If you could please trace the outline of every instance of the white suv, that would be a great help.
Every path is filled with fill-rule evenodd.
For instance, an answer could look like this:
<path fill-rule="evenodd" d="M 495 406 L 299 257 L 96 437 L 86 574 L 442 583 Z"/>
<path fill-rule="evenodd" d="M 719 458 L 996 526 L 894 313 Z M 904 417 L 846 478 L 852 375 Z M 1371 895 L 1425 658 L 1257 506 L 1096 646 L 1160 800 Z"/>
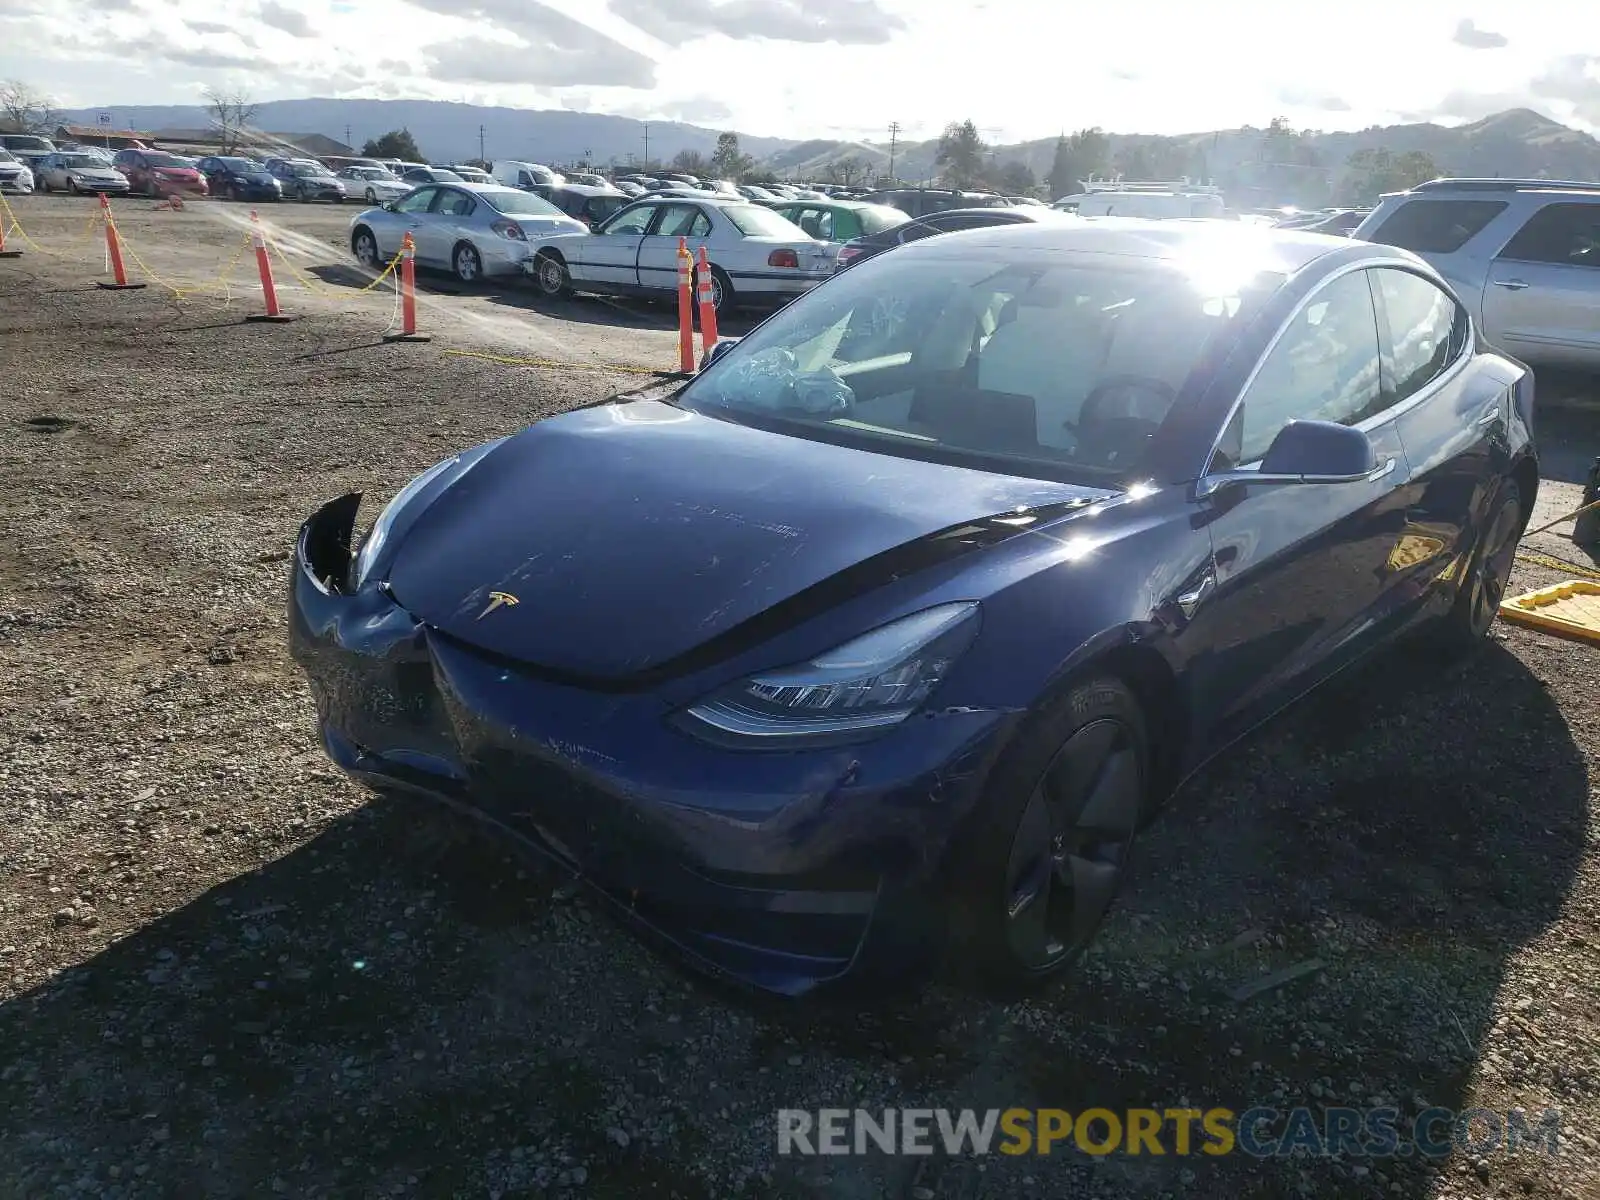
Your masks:
<path fill-rule="evenodd" d="M 1354 238 L 1410 249 L 1430 262 L 1452 285 L 1477 320 L 1486 341 L 1526 362 L 1591 370 L 1600 369 L 1600 183 L 1550 180 L 1438 179 L 1385 197 L 1353 233 Z"/>

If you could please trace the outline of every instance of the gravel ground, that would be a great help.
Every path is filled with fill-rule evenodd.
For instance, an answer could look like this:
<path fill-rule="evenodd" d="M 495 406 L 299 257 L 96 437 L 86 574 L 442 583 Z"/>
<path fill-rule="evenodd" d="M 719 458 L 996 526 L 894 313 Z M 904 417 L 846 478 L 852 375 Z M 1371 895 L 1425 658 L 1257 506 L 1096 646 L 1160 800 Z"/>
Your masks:
<path fill-rule="evenodd" d="M 1235 750 L 1182 793 L 1147 835 L 1131 890 L 1076 977 L 1039 998 L 1005 1005 L 937 985 L 869 1011 L 757 1004 L 705 986 L 638 945 L 553 874 L 427 805 L 374 800 L 327 767 L 316 745 L 309 697 L 285 651 L 284 574 L 294 528 L 315 503 L 350 487 L 383 496 L 445 453 L 629 385 L 638 374 L 511 368 L 441 350 L 502 345 L 503 332 L 457 317 L 493 296 L 437 297 L 440 337 L 432 346 L 374 344 L 381 298 L 307 301 L 304 319 L 283 327 L 243 325 L 208 298 L 93 290 L 89 265 L 31 252 L 0 271 L 0 904 L 0 1195 L 795 1197 L 1592 1197 L 1600 1195 L 1600 871 L 1592 803 L 1600 760 L 1600 652 L 1506 627 L 1476 658 L 1448 671 L 1407 650 L 1342 681 Z M 1565 1153 L 1417 1161 L 1140 1157 L 778 1158 L 776 1108 L 1296 1105 L 1562 1109 Z M 519 310 L 515 319 L 577 361 L 637 366 L 658 357 L 649 340 L 558 311 Z M 121 218 L 154 270 L 173 280 L 199 269 L 206 210 L 152 214 L 134 202 Z M 1592 412 L 1552 413 L 1563 465 L 1543 507 L 1574 507 L 1571 476 L 1596 439 Z M 21 215 L 39 244 L 60 248 L 80 212 L 31 200 Z M 1231 989 L 1315 956 L 1322 969 L 1241 1003 Z M 349 213 L 293 209 L 293 218 L 334 239 Z M 1523 563 L 1519 588 L 1560 577 Z M 1574 556 L 1557 533 L 1538 547 Z"/>

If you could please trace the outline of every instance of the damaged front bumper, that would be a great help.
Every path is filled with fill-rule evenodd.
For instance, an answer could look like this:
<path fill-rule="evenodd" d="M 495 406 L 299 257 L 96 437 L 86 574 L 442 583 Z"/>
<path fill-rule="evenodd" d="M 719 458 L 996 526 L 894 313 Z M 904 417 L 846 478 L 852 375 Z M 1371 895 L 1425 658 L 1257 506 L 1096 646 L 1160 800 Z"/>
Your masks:
<path fill-rule="evenodd" d="M 903 978 L 931 962 L 944 934 L 940 882 L 946 849 L 977 796 L 992 753 L 1015 717 L 963 709 L 900 727 L 867 745 L 781 752 L 729 750 L 705 744 L 668 724 L 673 702 L 654 692 L 592 691 L 553 682 L 532 669 L 474 648 L 413 617 L 380 584 L 345 592 L 357 495 L 325 504 L 301 529 L 292 570 L 289 623 L 292 653 L 308 675 L 327 752 L 344 770 L 376 787 L 422 793 L 469 809 L 594 885 L 629 923 L 667 943 L 703 971 L 765 991 L 792 996 L 844 978 L 870 986 Z"/>

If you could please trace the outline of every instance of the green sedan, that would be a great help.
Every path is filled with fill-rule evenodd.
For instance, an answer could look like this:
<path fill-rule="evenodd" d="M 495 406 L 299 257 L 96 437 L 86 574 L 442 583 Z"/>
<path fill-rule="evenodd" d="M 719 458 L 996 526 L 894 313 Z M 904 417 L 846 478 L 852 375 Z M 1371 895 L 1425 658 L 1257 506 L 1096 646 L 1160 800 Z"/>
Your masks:
<path fill-rule="evenodd" d="M 818 240 L 841 244 L 906 222 L 910 218 L 903 212 L 891 206 L 839 200 L 808 200 L 802 199 L 767 205 L 773 210 Z"/>

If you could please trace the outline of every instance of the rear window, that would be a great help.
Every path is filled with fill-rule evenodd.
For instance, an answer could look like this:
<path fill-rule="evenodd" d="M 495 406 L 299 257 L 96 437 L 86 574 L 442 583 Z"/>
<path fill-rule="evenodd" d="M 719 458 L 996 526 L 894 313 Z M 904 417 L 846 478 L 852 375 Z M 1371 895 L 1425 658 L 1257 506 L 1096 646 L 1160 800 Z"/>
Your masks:
<path fill-rule="evenodd" d="M 909 218 L 904 212 L 891 206 L 874 204 L 857 210 L 864 234 L 878 233 L 905 223 Z"/>
<path fill-rule="evenodd" d="M 720 209 L 730 222 L 745 236 L 761 236 L 785 238 L 803 238 L 807 236 L 791 222 L 772 210 L 749 205 L 728 204 Z"/>
<path fill-rule="evenodd" d="M 597 223 L 613 214 L 627 203 L 626 197 L 617 196 L 600 196 L 589 198 L 583 208 L 584 213 L 593 221 Z"/>
<path fill-rule="evenodd" d="M 555 205 L 535 195 L 512 188 L 481 188 L 475 195 L 503 214 L 514 216 L 558 216 L 563 214 Z"/>
<path fill-rule="evenodd" d="M 1374 232 L 1369 240 L 1420 253 L 1452 253 L 1464 245 L 1507 207 L 1506 202 L 1486 200 L 1415 199 L 1405 203 Z"/>

